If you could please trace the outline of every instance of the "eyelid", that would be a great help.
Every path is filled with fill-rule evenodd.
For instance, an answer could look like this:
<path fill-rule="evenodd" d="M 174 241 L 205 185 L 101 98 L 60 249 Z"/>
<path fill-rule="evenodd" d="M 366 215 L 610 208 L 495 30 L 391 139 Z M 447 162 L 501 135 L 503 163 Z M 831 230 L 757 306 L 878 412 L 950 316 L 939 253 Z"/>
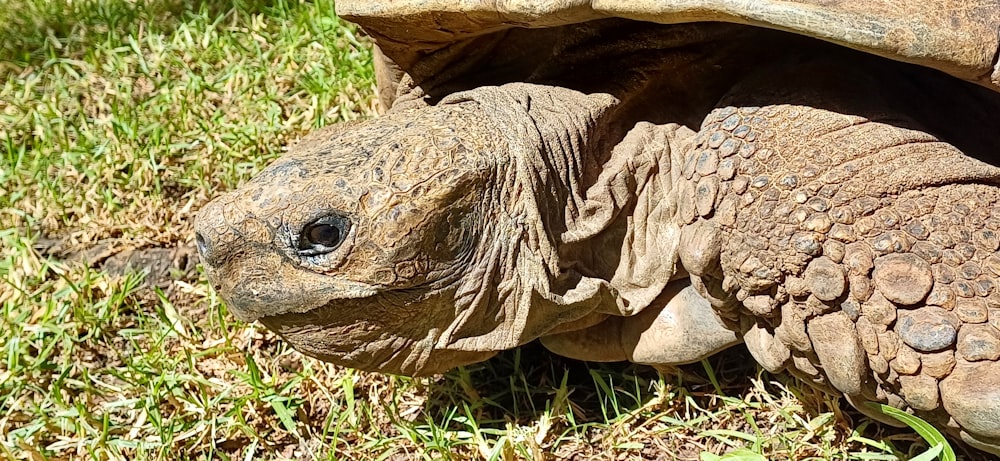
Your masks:
<path fill-rule="evenodd" d="M 351 221 L 348 217 L 338 214 L 329 214 L 309 222 L 300 229 L 295 244 L 295 250 L 300 256 L 311 257 L 327 254 L 332 252 L 343 246 L 353 226 Z M 339 233 L 339 238 L 335 245 L 329 246 L 323 244 L 319 244 L 307 240 L 310 230 L 319 225 L 332 225 L 338 229 Z"/>

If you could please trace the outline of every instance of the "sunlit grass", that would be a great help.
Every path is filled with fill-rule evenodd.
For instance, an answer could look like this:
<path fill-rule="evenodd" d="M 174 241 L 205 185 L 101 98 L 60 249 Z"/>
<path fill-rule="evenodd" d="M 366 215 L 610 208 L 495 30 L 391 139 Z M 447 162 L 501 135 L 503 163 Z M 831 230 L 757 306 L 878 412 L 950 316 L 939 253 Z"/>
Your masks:
<path fill-rule="evenodd" d="M 919 452 L 927 448 L 914 434 L 885 436 L 881 428 L 842 413 L 838 401 L 793 381 L 780 381 L 757 370 L 744 355 L 730 354 L 665 376 L 638 365 L 595 366 L 553 357 L 535 344 L 433 379 L 412 379 L 357 372 L 304 358 L 260 327 L 233 321 L 197 270 L 180 257 L 172 272 L 146 278 L 111 263 L 130 249 L 188 247 L 192 216 L 209 198 L 244 181 L 279 154 L 283 146 L 313 128 L 372 114 L 372 54 L 357 30 L 335 18 L 332 1 L 280 1 L 0 0 L 0 310 L 0 459 L 241 459 L 713 459 L 711 453 L 750 454 L 768 459 L 896 459 L 896 445 Z"/>

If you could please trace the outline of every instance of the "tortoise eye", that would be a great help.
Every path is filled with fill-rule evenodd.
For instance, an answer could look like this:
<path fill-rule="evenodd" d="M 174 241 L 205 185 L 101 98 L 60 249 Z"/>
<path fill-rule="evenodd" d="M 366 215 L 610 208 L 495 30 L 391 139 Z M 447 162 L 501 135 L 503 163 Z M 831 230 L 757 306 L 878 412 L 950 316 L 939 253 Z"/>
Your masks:
<path fill-rule="evenodd" d="M 350 221 L 345 217 L 334 215 L 321 218 L 305 226 L 301 233 L 298 244 L 299 254 L 306 256 L 310 256 L 328 253 L 333 251 L 342 244 L 346 237 L 350 227 Z"/>

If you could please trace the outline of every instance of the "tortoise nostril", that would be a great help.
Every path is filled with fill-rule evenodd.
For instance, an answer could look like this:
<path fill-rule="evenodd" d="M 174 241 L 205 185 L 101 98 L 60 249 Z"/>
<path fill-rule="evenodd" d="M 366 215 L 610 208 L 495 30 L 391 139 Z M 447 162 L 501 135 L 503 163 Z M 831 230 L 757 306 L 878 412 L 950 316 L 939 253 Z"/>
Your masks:
<path fill-rule="evenodd" d="M 200 232 L 196 232 L 196 243 L 199 253 L 203 257 L 201 258 L 207 259 L 209 250 L 209 245 L 207 240 Z"/>

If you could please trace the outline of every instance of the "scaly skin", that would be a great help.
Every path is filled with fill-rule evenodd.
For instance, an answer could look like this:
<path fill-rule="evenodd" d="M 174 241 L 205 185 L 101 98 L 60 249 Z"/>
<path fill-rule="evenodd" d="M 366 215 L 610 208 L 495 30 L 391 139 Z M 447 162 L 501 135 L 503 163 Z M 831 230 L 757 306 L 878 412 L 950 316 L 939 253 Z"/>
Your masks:
<path fill-rule="evenodd" d="M 876 401 L 911 410 L 978 447 L 996 453 L 1000 450 L 1000 259 L 1000 170 L 971 158 L 929 133 L 918 120 L 892 110 L 904 99 L 922 96 L 888 86 L 868 75 L 878 75 L 891 83 L 893 74 L 838 72 L 821 64 L 808 63 L 767 71 L 764 77 L 750 77 L 735 88 L 705 120 L 681 171 L 679 216 L 690 245 L 680 256 L 699 289 L 743 337 L 753 356 L 770 372 L 787 370 L 806 381 L 842 393 L 864 412 L 864 402 Z"/>
<path fill-rule="evenodd" d="M 492 153 L 504 149 L 503 141 L 486 130 L 469 137 L 469 131 L 492 126 L 476 109 L 460 105 L 413 114 L 401 113 L 353 129 L 337 126 L 313 134 L 243 187 L 210 203 L 199 213 L 198 241 L 207 274 L 237 316 L 247 321 L 260 320 L 309 355 L 363 369 L 383 369 L 406 374 L 441 371 L 435 365 L 451 365 L 487 359 L 493 351 L 444 350 L 433 347 L 457 316 L 455 291 L 470 289 L 461 283 L 466 272 L 476 272 L 488 257 L 476 243 L 492 232 L 485 223 L 503 224 L 488 217 L 497 215 L 496 200 L 481 194 L 497 181 L 493 174 L 500 159 Z M 313 256 L 296 251 L 301 228 L 328 214 L 348 218 L 345 240 L 333 251 Z M 496 257 L 506 257 L 504 248 L 498 248 Z"/>
<path fill-rule="evenodd" d="M 998 125 L 1000 98 L 895 64 L 834 52 L 747 73 L 709 113 L 697 134 L 676 124 L 615 127 L 616 108 L 652 106 L 647 94 L 636 106 L 601 93 L 586 95 L 563 88 L 521 84 L 478 88 L 426 109 L 396 112 L 349 129 L 316 134 L 247 185 L 207 206 L 198 217 L 199 242 L 209 278 L 241 318 L 261 321 L 307 354 L 353 367 L 402 374 L 428 374 L 475 361 L 539 337 L 556 352 L 589 360 L 631 360 L 663 366 L 694 360 L 732 343 L 736 331 L 762 366 L 771 371 L 787 370 L 822 389 L 842 393 L 865 412 L 864 402 L 884 402 L 913 411 L 981 449 L 1000 453 L 1000 211 L 1000 170 L 971 157 L 995 155 L 997 141 L 980 133 Z M 330 214 L 350 219 L 346 240 L 323 255 L 304 255 L 296 248 L 311 223 Z M 943 98 L 954 98 L 969 114 L 943 113 Z M 675 279 L 686 272 L 701 301 Z M 708 300 L 720 320 L 705 321 Z"/>
<path fill-rule="evenodd" d="M 398 112 L 345 128 L 337 127 L 314 133 L 240 189 L 217 199 L 201 210 L 196 223 L 198 245 L 209 278 L 235 314 L 246 321 L 259 320 L 308 355 L 356 368 L 409 375 L 428 375 L 484 359 L 563 327 L 584 328 L 606 317 L 598 309 L 617 312 L 624 301 L 606 280 L 579 271 L 614 272 L 614 266 L 602 266 L 606 254 L 594 265 L 559 254 L 559 235 L 566 231 L 565 210 L 579 177 L 564 172 L 594 171 L 594 163 L 581 161 L 590 141 L 580 138 L 614 100 L 607 95 L 587 96 L 577 92 L 546 87 L 512 85 L 503 89 L 485 88 L 430 108 Z M 340 239 L 318 252 L 303 244 L 311 227 L 330 218 L 341 224 Z M 620 249 L 606 246 L 573 254 L 617 253 Z M 653 282 L 665 286 L 672 272 L 653 276 Z"/>

